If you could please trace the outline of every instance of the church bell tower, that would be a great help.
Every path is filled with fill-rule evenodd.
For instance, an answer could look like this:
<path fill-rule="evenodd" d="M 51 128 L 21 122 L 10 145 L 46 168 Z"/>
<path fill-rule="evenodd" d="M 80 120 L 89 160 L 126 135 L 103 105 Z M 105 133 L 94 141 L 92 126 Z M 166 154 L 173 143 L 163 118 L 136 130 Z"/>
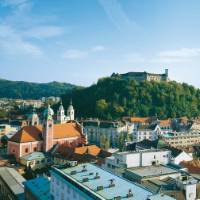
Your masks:
<path fill-rule="evenodd" d="M 51 108 L 49 104 L 48 106 L 49 107 L 45 109 L 43 116 L 44 117 L 43 124 L 43 139 L 44 143 L 43 144 L 43 148 L 44 152 L 48 152 L 53 146 L 53 128 L 54 124 L 53 119 L 54 112 L 52 108 Z"/>

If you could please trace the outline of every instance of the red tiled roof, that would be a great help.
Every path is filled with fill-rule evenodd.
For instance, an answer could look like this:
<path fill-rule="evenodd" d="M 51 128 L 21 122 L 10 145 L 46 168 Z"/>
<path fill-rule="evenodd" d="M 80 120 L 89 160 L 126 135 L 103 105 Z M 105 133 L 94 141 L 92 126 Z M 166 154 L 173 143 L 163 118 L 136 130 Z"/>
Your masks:
<path fill-rule="evenodd" d="M 150 122 L 150 118 L 148 117 L 131 117 L 130 120 L 131 122 L 136 123 L 149 123 Z"/>
<path fill-rule="evenodd" d="M 161 126 L 170 126 L 171 124 L 171 119 L 168 119 L 164 120 L 159 120 L 160 123 L 158 124 Z"/>
<path fill-rule="evenodd" d="M 31 142 L 38 141 L 42 141 L 42 125 L 37 125 L 39 126 L 26 126 L 19 130 L 10 140 L 11 141 L 19 143 Z M 75 137 L 79 137 L 82 135 L 81 132 L 81 127 L 76 123 L 68 123 L 64 124 L 55 124 L 53 127 L 53 129 L 54 139 L 58 139 Z"/>

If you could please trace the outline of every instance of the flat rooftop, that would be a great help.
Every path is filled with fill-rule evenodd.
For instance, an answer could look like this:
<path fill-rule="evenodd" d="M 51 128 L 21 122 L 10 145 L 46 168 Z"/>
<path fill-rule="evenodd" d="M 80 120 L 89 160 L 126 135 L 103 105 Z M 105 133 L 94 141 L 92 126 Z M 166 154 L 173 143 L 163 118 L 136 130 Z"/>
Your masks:
<path fill-rule="evenodd" d="M 50 182 L 47 178 L 41 177 L 39 177 L 28 181 L 24 183 L 26 189 L 27 187 L 28 189 L 34 196 L 35 197 L 39 200 L 51 200 L 52 198 L 51 199 L 50 188 Z"/>
<path fill-rule="evenodd" d="M 127 169 L 126 171 L 130 172 L 144 178 L 145 177 L 153 177 L 172 174 L 177 173 L 181 173 L 176 170 L 171 168 L 170 168 L 166 166 L 160 165 L 157 166 L 153 166 L 141 167 L 136 167 Z"/>
<path fill-rule="evenodd" d="M 168 152 L 171 150 L 165 149 L 143 149 L 141 150 L 131 151 L 117 152 L 114 154 L 119 155 L 127 155 L 131 154 L 144 153 L 160 152 Z"/>
<path fill-rule="evenodd" d="M 5 167 L 0 167 L 0 179 L 1 177 L 4 181 L 9 187 L 13 194 L 15 194 L 19 200 L 23 200 L 24 198 L 24 189 L 23 182 L 27 181 L 15 170 L 16 169 Z"/>
<path fill-rule="evenodd" d="M 37 159 L 45 159 L 45 157 L 44 153 L 40 152 L 33 152 L 29 154 L 22 157 L 22 159 L 23 159 L 27 161 L 31 161 Z"/>
<path fill-rule="evenodd" d="M 146 200 L 148 196 L 151 196 L 152 194 L 151 192 L 139 185 L 128 181 L 111 173 L 100 168 L 95 165 L 87 163 L 88 164 L 81 164 L 75 167 L 60 169 L 54 168 L 52 172 L 52 173 L 55 172 L 60 173 L 68 178 L 91 193 L 92 193 L 97 196 L 97 199 L 114 199 L 115 197 L 119 197 L 119 196 L 124 199 L 135 200 Z M 126 197 L 130 189 L 134 197 Z M 115 185 L 116 186 L 110 187 L 109 188 L 110 181 L 111 179 Z M 97 190 L 98 185 L 99 186 L 103 186 L 102 190 Z M 96 173 L 98 173 L 99 177 L 98 179 L 95 179 Z M 85 182 L 83 181 L 84 177 L 85 178 L 89 179 Z M 76 171 L 75 175 L 73 172 L 75 172 Z M 85 171 L 82 170 L 85 169 Z"/>

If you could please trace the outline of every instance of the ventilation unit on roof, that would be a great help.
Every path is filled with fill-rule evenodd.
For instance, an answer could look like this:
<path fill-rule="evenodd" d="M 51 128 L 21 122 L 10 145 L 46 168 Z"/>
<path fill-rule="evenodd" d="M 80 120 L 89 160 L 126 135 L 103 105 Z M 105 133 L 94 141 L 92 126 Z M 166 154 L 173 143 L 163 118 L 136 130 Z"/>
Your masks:
<path fill-rule="evenodd" d="M 104 189 L 103 186 L 97 186 L 97 191 L 100 191 Z"/>
<path fill-rule="evenodd" d="M 88 182 L 90 180 L 88 178 L 84 178 L 83 177 L 82 182 Z"/>
<path fill-rule="evenodd" d="M 70 171 L 72 172 L 69 174 L 74 175 L 77 173 L 75 169 L 74 171 Z"/>
<path fill-rule="evenodd" d="M 131 189 L 129 189 L 127 196 L 127 198 L 133 197 L 133 194 Z"/>
<path fill-rule="evenodd" d="M 83 167 L 82 172 L 86 172 L 87 171 L 86 166 L 87 165 L 83 165 Z"/>
<path fill-rule="evenodd" d="M 122 199 L 121 196 L 116 196 L 118 197 L 114 197 L 114 200 L 121 200 Z"/>
<path fill-rule="evenodd" d="M 94 178 L 95 179 L 100 179 L 99 173 L 97 171 L 96 174 Z"/>
<path fill-rule="evenodd" d="M 109 186 L 110 188 L 115 186 L 114 181 L 114 179 L 110 179 L 109 182 L 110 182 Z"/>

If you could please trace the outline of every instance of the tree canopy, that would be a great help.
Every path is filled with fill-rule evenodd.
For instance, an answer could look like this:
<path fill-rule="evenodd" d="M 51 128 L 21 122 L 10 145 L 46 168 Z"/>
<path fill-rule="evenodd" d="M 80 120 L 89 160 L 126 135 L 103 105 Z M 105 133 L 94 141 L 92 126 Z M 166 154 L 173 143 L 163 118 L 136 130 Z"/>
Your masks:
<path fill-rule="evenodd" d="M 73 103 L 75 107 L 76 112 L 76 116 L 81 117 L 97 117 L 101 119 L 117 119 L 123 116 L 157 116 L 161 119 L 171 117 L 171 118 L 185 116 L 192 117 L 196 117 L 200 115 L 200 90 L 195 88 L 192 86 L 185 83 L 181 84 L 174 81 L 166 82 L 148 82 L 150 81 L 137 82 L 133 80 L 124 80 L 119 77 L 110 77 L 106 78 L 98 79 L 98 83 L 86 88 L 77 88 L 73 89 L 71 94 L 67 94 L 63 96 L 63 103 L 67 106 L 71 97 L 73 99 Z"/>

